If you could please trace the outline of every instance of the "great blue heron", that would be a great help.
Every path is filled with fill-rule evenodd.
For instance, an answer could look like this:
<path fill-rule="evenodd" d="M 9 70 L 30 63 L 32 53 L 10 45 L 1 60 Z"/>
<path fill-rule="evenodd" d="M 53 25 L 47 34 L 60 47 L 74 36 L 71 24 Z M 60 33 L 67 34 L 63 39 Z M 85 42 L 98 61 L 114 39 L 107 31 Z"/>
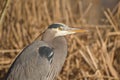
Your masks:
<path fill-rule="evenodd" d="M 66 40 L 63 36 L 70 34 L 73 34 L 77 32 L 81 32 L 82 33 L 88 31 L 84 29 L 72 28 L 71 28 L 61 23 L 56 23 L 51 25 L 50 25 L 46 31 L 43 34 L 42 40 L 40 40 L 40 38 L 37 39 L 25 48 L 18 56 L 15 60 L 13 64 L 11 66 L 9 70 L 7 75 L 6 80 L 54 80 L 55 78 L 55 76 L 57 76 L 61 69 L 65 61 L 65 60 L 67 53 L 67 44 Z"/>

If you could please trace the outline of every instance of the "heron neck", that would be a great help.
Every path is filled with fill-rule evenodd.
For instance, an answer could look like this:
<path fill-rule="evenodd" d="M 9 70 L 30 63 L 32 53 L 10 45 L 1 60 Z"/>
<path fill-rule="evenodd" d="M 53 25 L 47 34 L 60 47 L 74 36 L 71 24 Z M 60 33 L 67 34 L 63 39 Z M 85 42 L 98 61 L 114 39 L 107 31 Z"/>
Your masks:
<path fill-rule="evenodd" d="M 42 40 L 48 43 L 48 44 L 53 46 L 54 43 L 54 45 L 57 44 L 66 44 L 66 39 L 62 36 L 55 37 L 55 33 L 52 32 L 54 31 L 48 30 L 43 34 Z"/>
<path fill-rule="evenodd" d="M 65 37 L 61 36 L 63 37 L 57 37 L 52 41 L 55 47 L 59 46 L 58 47 L 60 46 L 58 45 L 67 45 L 67 43 Z M 60 47 L 61 49 L 61 46 Z"/>
<path fill-rule="evenodd" d="M 49 36 L 49 35 L 45 37 L 43 35 L 42 39 L 43 41 L 47 42 L 51 42 L 55 39 L 54 38 L 53 36 Z"/>
<path fill-rule="evenodd" d="M 66 44 L 66 39 L 62 36 L 58 37 L 54 37 L 56 38 L 52 37 L 48 37 L 42 38 L 42 40 L 50 44 L 55 44 L 53 43 L 61 44 L 65 42 Z"/>
<path fill-rule="evenodd" d="M 50 30 L 46 30 L 43 35 L 42 40 L 46 42 L 50 42 L 56 37 L 54 36 L 55 34 Z"/>

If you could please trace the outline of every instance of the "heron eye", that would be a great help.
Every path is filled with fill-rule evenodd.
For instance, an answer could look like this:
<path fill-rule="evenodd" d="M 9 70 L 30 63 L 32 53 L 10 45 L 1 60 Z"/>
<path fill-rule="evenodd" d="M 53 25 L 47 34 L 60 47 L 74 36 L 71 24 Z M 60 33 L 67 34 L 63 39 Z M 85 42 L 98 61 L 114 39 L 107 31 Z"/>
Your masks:
<path fill-rule="evenodd" d="M 58 27 L 59 30 L 63 30 L 63 27 Z"/>

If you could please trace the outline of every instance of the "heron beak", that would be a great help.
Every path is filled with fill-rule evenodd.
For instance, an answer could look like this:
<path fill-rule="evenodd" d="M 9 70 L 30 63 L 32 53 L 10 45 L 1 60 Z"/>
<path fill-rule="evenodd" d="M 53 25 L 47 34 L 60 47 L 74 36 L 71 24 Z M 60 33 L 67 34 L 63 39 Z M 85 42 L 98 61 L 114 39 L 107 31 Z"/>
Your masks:
<path fill-rule="evenodd" d="M 68 31 L 68 32 L 73 33 L 84 33 L 88 32 L 88 30 L 83 28 L 70 28 Z"/>
<path fill-rule="evenodd" d="M 67 29 L 60 31 L 58 30 L 56 34 L 54 35 L 57 36 L 63 36 L 76 33 L 84 33 L 89 31 L 87 29 L 77 28 L 67 28 Z"/>

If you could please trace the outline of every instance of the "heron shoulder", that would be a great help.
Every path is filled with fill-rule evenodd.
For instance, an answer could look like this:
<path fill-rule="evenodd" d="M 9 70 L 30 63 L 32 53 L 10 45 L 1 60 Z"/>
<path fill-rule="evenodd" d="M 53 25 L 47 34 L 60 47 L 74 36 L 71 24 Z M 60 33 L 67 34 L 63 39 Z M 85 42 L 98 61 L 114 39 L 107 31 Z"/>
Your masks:
<path fill-rule="evenodd" d="M 43 57 L 47 58 L 47 60 L 51 63 L 54 55 L 53 48 L 51 48 L 47 46 L 43 46 L 39 47 L 39 53 L 41 57 Z"/>
<path fill-rule="evenodd" d="M 44 58 L 45 59 L 49 62 L 51 63 L 53 55 L 54 55 L 53 48 L 48 45 L 48 44 L 43 41 L 35 41 L 29 45 L 27 45 L 29 46 L 24 49 L 23 50 L 20 54 L 22 55 L 20 56 L 22 60 L 25 59 L 26 60 L 30 60 L 33 56 L 37 57 L 37 56 L 42 59 Z"/>
<path fill-rule="evenodd" d="M 47 54 L 49 53 L 44 53 L 45 51 L 43 50 L 48 50 L 45 52 L 51 52 L 52 50 L 48 48 L 48 45 L 42 41 L 35 41 L 23 49 L 21 53 L 17 56 L 15 60 L 12 64 L 7 74 L 6 78 L 8 78 L 8 80 L 10 79 L 11 80 L 16 79 L 20 80 L 22 77 L 20 74 L 21 74 L 25 75 L 25 72 L 29 70 L 29 72 L 31 73 L 27 74 L 27 77 L 25 77 L 24 78 L 28 79 L 26 78 L 28 77 L 29 78 L 33 78 L 29 75 L 33 74 L 32 75 L 34 74 L 37 75 L 42 75 L 46 77 L 47 72 L 48 74 L 49 68 L 49 64 L 46 64 L 50 62 L 47 60 L 50 60 L 52 56 L 52 54 L 50 55 Z M 20 79 L 18 79 L 17 75 L 18 77 L 19 75 Z M 42 49 L 42 53 L 40 52 Z M 16 76 L 15 78 L 12 76 Z M 48 57 L 48 58 L 46 57 L 47 55 Z M 39 73 L 36 72 L 39 71 Z M 32 66 L 34 67 L 29 67 Z"/>

